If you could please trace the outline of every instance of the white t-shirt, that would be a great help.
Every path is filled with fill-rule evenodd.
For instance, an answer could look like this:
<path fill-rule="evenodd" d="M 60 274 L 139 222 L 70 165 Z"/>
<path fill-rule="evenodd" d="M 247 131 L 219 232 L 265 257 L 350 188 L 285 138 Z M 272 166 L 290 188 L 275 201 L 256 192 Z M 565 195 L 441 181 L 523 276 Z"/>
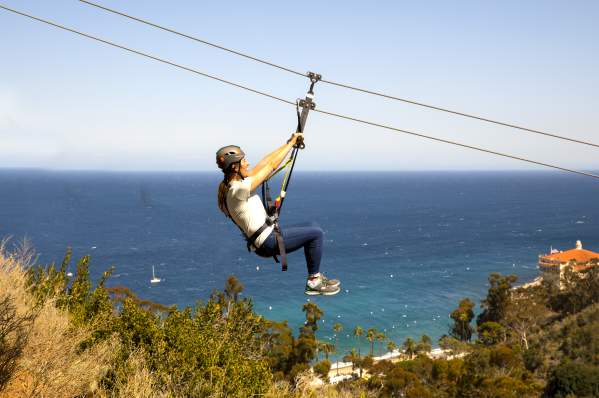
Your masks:
<path fill-rule="evenodd" d="M 251 187 L 252 177 L 247 177 L 240 181 L 232 181 L 226 197 L 228 211 L 235 222 L 243 231 L 247 237 L 250 237 L 266 222 L 267 214 L 260 198 L 255 192 L 251 192 Z M 260 247 L 273 230 L 274 226 L 268 227 L 259 235 L 251 249 Z"/>

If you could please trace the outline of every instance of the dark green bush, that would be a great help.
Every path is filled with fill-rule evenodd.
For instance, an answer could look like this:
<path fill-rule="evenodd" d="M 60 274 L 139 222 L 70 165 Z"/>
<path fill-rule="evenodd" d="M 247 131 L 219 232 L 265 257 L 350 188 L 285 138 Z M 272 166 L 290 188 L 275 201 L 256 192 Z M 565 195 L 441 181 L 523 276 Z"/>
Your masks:
<path fill-rule="evenodd" d="M 317 363 L 313 366 L 314 373 L 318 376 L 324 381 L 327 382 L 329 379 L 328 375 L 331 367 L 331 363 L 330 361 L 325 359 L 325 360 L 321 361 Z"/>
<path fill-rule="evenodd" d="M 573 362 L 569 362 L 558 366 L 551 374 L 545 390 L 545 397 L 565 398 L 573 396 L 579 398 L 599 397 L 599 367 L 593 365 Z"/>

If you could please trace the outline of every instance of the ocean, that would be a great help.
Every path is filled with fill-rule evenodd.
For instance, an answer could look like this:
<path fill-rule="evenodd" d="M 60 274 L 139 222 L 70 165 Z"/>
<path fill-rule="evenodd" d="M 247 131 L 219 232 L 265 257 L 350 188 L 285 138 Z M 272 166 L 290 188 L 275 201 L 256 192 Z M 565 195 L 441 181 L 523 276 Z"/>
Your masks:
<path fill-rule="evenodd" d="M 560 173 L 537 172 L 294 172 L 282 216 L 282 225 L 305 221 L 317 221 L 325 231 L 325 246 L 321 271 L 342 281 L 342 293 L 331 297 L 308 297 L 303 294 L 306 272 L 302 250 L 289 255 L 289 271 L 281 272 L 280 265 L 247 252 L 239 230 L 217 210 L 216 193 L 220 173 L 151 173 L 47 171 L 41 170 L 0 170 L 0 237 L 13 236 L 9 247 L 27 237 L 37 251 L 39 264 L 60 263 L 68 246 L 73 248 L 75 258 L 91 254 L 91 275 L 96 280 L 111 264 L 117 268 L 107 285 L 126 285 L 142 298 L 183 307 L 208 298 L 213 289 L 222 289 L 229 274 L 236 275 L 245 287 L 243 296 L 252 298 L 257 312 L 272 320 L 288 320 L 295 333 L 304 320 L 302 306 L 309 298 L 325 311 L 318 330 L 319 339 L 339 340 L 339 357 L 356 344 L 351 332 L 356 325 L 380 330 L 399 345 L 408 335 L 416 339 L 425 333 L 435 341 L 449 330 L 449 314 L 463 297 L 469 297 L 478 303 L 486 294 L 488 273 L 517 274 L 521 284 L 538 276 L 538 255 L 549 252 L 551 247 L 563 250 L 573 248 L 577 239 L 589 250 L 599 251 L 599 183 L 589 178 Z M 163 282 L 151 285 L 152 265 Z M 331 327 L 339 321 L 345 329 L 336 337 Z M 364 353 L 368 342 L 361 342 Z"/>

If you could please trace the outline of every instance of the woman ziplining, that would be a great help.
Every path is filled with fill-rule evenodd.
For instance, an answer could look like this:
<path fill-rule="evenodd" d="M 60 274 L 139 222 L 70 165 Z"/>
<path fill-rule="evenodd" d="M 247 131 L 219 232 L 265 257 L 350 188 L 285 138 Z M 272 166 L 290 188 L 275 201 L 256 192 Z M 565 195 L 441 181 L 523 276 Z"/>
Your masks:
<path fill-rule="evenodd" d="M 303 247 L 308 273 L 305 289 L 305 295 L 334 295 L 340 292 L 340 280 L 326 278 L 320 271 L 323 243 L 323 231 L 316 223 L 310 222 L 288 226 L 281 228 L 279 224 L 279 215 L 283 204 L 299 150 L 304 148 L 303 132 L 309 111 L 315 109 L 313 87 L 322 77 L 318 74 L 309 71 L 310 86 L 305 99 L 296 101 L 297 129 L 286 143 L 267 155 L 250 170 L 250 165 L 240 147 L 231 145 L 220 148 L 216 154 L 216 163 L 225 174 L 218 190 L 218 205 L 221 211 L 236 224 L 246 239 L 248 251 L 253 251 L 261 257 L 273 257 L 277 263 L 280 255 L 283 272 L 287 269 L 286 255 Z M 273 202 L 268 187 L 268 179 L 287 167 L 279 197 Z M 258 186 L 262 186 L 262 200 L 256 192 Z M 288 161 L 280 167 L 289 152 L 292 152 Z"/>
<path fill-rule="evenodd" d="M 267 211 L 260 197 L 255 190 L 275 174 L 289 152 L 303 143 L 303 134 L 296 131 L 286 143 L 267 155 L 252 169 L 240 147 L 231 145 L 219 149 L 216 154 L 216 163 L 225 174 L 218 190 L 218 205 L 220 210 L 236 224 L 246 238 L 248 250 L 253 251 L 261 257 L 272 257 L 281 256 L 284 271 L 286 267 L 285 255 L 303 247 L 308 274 L 305 289 L 305 295 L 334 295 L 340 292 L 340 281 L 333 279 L 328 279 L 320 271 L 323 243 L 323 231 L 316 223 L 312 222 L 294 225 L 279 227 L 275 211 Z M 271 199 L 265 198 L 270 209 L 275 209 L 268 203 Z M 277 197 L 278 209 L 281 203 Z M 264 190 L 263 184 L 263 194 L 267 195 Z"/>

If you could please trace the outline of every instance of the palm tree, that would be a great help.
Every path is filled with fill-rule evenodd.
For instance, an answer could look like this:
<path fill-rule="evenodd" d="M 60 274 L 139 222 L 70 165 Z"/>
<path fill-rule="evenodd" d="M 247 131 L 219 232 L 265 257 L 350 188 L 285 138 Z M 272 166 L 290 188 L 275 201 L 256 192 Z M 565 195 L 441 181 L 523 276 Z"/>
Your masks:
<path fill-rule="evenodd" d="M 340 323 L 335 323 L 333 326 L 333 331 L 337 334 L 343 331 L 343 325 Z M 337 338 L 339 337 L 337 336 L 336 336 Z"/>
<path fill-rule="evenodd" d="M 391 353 L 397 349 L 397 345 L 394 341 L 390 340 L 389 340 L 387 344 L 387 350 Z"/>
<path fill-rule="evenodd" d="M 320 358 L 319 356 L 321 352 L 324 352 L 324 347 L 326 343 L 326 342 L 319 340 L 317 340 L 316 343 L 316 355 L 317 361 L 321 359 Z"/>
<path fill-rule="evenodd" d="M 363 334 L 363 328 L 359 325 L 355 327 L 353 331 L 353 335 L 357 340 L 358 352 L 358 356 L 360 356 L 360 346 L 359 342 L 360 338 Z"/>
<path fill-rule="evenodd" d="M 360 344 L 359 338 L 363 335 L 363 328 L 358 325 L 354 328 L 353 333 L 354 337 L 356 337 L 357 341 L 358 351 L 357 355 L 358 359 L 360 378 L 362 377 L 362 370 L 360 365 L 361 361 Z"/>
<path fill-rule="evenodd" d="M 347 355 L 342 358 L 344 362 L 351 362 L 352 366 L 352 372 L 353 372 L 355 368 L 355 364 L 358 363 L 359 365 L 359 361 L 357 359 L 356 349 L 354 348 L 352 348 L 348 355 Z M 361 373 L 360 376 L 361 378 Z"/>
<path fill-rule="evenodd" d="M 386 338 L 386 334 L 383 332 L 378 332 L 376 336 L 377 341 L 381 344 L 381 346 L 380 348 L 382 352 L 382 344 L 385 340 Z"/>
<path fill-rule="evenodd" d="M 432 348 L 432 341 L 429 336 L 425 335 L 422 335 L 421 338 L 420 342 L 416 345 L 415 352 L 417 353 L 430 352 Z"/>
<path fill-rule="evenodd" d="M 339 338 L 338 334 L 343 330 L 343 325 L 340 323 L 335 323 L 333 326 L 333 330 L 335 333 L 336 343 L 337 348 L 338 346 L 338 342 Z M 339 371 L 338 364 L 337 365 L 337 376 L 339 375 Z"/>
<path fill-rule="evenodd" d="M 305 325 L 311 328 L 315 333 L 318 327 L 317 323 L 321 318 L 323 316 L 323 312 L 317 305 L 312 302 L 309 302 L 303 305 L 302 309 L 306 314 L 306 320 Z"/>
<path fill-rule="evenodd" d="M 231 300 L 237 303 L 239 294 L 243 291 L 244 287 L 242 283 L 233 275 L 230 275 L 227 280 L 224 288 L 226 297 Z"/>
<path fill-rule="evenodd" d="M 370 342 L 371 346 L 370 351 L 370 355 L 372 358 L 374 351 L 374 342 L 376 338 L 377 334 L 377 332 L 376 328 L 369 328 L 367 332 L 366 339 Z"/>
<path fill-rule="evenodd" d="M 331 343 L 327 342 L 321 342 L 321 344 L 320 348 L 325 355 L 325 358 L 327 361 L 330 353 L 335 352 L 335 345 Z"/>
<path fill-rule="evenodd" d="M 403 342 L 402 347 L 406 355 L 408 355 L 409 359 L 412 359 L 415 353 L 416 349 L 416 345 L 414 341 L 409 337 Z"/>

